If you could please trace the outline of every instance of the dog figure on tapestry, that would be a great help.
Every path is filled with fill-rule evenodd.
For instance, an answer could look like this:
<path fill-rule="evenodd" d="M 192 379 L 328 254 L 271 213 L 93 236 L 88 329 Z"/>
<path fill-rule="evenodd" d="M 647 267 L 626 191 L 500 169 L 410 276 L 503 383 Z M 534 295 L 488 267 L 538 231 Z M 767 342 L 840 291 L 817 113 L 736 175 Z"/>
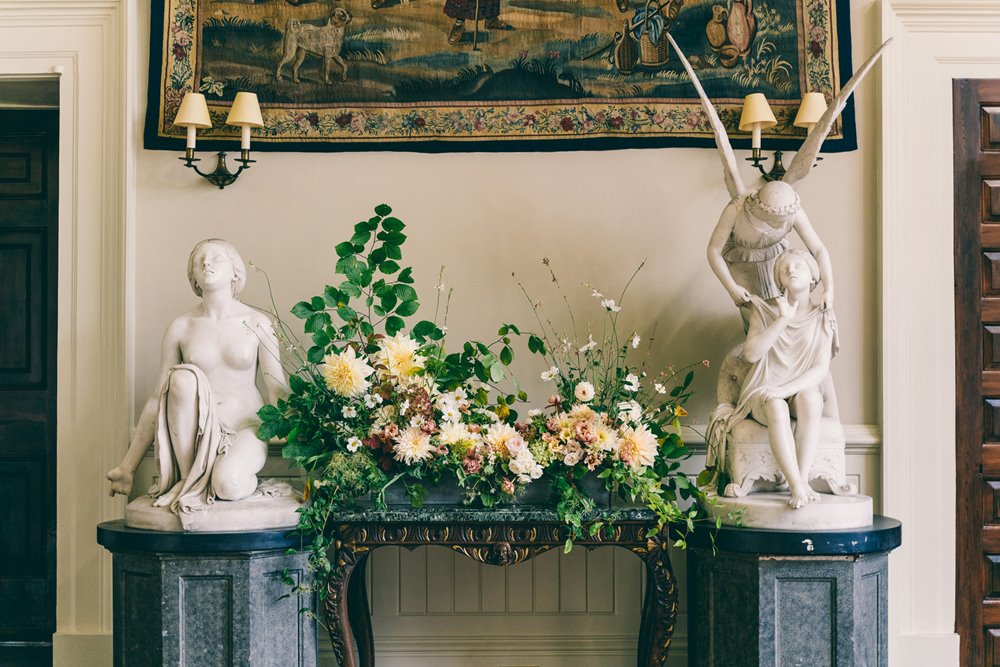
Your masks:
<path fill-rule="evenodd" d="M 292 81 L 299 83 L 299 69 L 308 54 L 312 54 L 321 57 L 324 62 L 323 73 L 325 84 L 331 84 L 331 69 L 335 62 L 341 70 L 341 80 L 347 80 L 347 64 L 341 56 L 346 28 L 352 19 L 351 13 L 342 8 L 336 8 L 324 25 L 320 26 L 302 23 L 299 19 L 291 18 L 287 21 L 283 42 L 283 53 L 276 70 L 276 80 L 282 81 L 282 67 L 292 61 Z"/>

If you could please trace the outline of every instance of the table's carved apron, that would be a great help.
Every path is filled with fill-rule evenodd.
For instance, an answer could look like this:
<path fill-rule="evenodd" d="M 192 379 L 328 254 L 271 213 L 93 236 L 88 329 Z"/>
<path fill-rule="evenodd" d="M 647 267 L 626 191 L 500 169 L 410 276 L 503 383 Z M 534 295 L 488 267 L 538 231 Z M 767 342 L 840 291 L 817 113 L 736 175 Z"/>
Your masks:
<path fill-rule="evenodd" d="M 400 546 L 411 550 L 421 546 L 444 546 L 482 563 L 503 566 L 520 563 L 554 547 L 562 547 L 566 538 L 565 526 L 557 520 L 498 520 L 490 522 L 451 520 L 435 512 L 433 521 L 421 522 L 371 518 L 379 514 L 373 512 L 340 518 L 335 526 L 330 557 L 335 570 L 327 591 L 325 607 L 329 632 L 337 660 L 343 667 L 372 667 L 374 663 L 374 644 L 365 581 L 365 565 L 372 550 L 384 546 Z M 647 511 L 641 519 L 616 521 L 612 536 L 600 534 L 578 540 L 575 548 L 595 548 L 599 546 L 616 546 L 630 550 L 645 561 L 648 575 L 639 636 L 637 662 L 638 667 L 659 667 L 666 659 L 678 611 L 678 593 L 668 553 L 668 542 L 662 534 L 647 538 L 646 533 L 657 524 Z M 354 657 L 355 647 L 360 660 Z"/>

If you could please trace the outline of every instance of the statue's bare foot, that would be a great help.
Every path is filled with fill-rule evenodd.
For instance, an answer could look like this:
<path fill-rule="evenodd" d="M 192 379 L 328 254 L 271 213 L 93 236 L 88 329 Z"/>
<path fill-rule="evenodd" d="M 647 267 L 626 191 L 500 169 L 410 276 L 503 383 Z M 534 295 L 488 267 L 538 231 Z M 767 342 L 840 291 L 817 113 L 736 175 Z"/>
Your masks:
<path fill-rule="evenodd" d="M 153 503 L 153 507 L 169 507 L 180 496 L 185 480 L 183 477 L 167 492 L 159 496 Z"/>
<path fill-rule="evenodd" d="M 791 491 L 791 497 L 788 503 L 789 507 L 793 509 L 798 509 L 803 507 L 809 503 L 812 499 L 810 493 L 811 489 L 807 490 L 803 488 L 798 488 Z"/>
<path fill-rule="evenodd" d="M 133 481 L 133 473 L 119 466 L 106 473 L 106 478 L 111 482 L 110 495 L 120 494 L 127 495 L 131 492 Z"/>

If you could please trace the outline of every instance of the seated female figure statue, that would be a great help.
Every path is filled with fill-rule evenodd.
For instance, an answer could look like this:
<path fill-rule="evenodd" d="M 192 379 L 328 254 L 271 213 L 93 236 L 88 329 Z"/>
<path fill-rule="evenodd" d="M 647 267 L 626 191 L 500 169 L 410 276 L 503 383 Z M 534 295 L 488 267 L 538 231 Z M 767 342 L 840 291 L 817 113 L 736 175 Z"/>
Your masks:
<path fill-rule="evenodd" d="M 797 249 L 783 251 L 776 259 L 774 270 L 775 283 L 781 293 L 772 304 L 756 296 L 751 296 L 749 328 L 742 356 L 751 366 L 733 411 L 725 417 L 725 429 L 748 416 L 766 426 L 773 457 L 788 483 L 791 494 L 789 507 L 798 508 L 819 497 L 807 482 L 818 442 L 820 423 L 825 408 L 821 387 L 828 377 L 830 362 L 838 348 L 836 321 L 832 310 L 810 302 L 810 292 L 819 280 L 819 269 L 811 254 Z M 794 416 L 797 423 L 793 433 L 791 420 Z"/>
<path fill-rule="evenodd" d="M 156 389 L 143 408 L 134 437 L 121 464 L 106 474 L 111 483 L 111 493 L 130 494 L 134 474 L 146 451 L 155 441 L 159 480 L 149 491 L 157 507 L 169 507 L 187 528 L 185 517 L 213 503 L 215 499 L 238 500 L 248 497 L 257 489 L 257 474 L 266 462 L 266 444 L 256 437 L 259 423 L 256 413 L 265 402 L 256 382 L 259 374 L 269 402 L 274 403 L 282 391 L 285 377 L 279 360 L 277 340 L 270 320 L 263 314 L 243 304 L 236 298 L 246 283 L 246 265 L 234 247 L 222 239 L 207 239 L 194 246 L 188 261 L 188 276 L 192 289 L 202 302 L 171 321 L 162 341 L 160 367 Z"/>

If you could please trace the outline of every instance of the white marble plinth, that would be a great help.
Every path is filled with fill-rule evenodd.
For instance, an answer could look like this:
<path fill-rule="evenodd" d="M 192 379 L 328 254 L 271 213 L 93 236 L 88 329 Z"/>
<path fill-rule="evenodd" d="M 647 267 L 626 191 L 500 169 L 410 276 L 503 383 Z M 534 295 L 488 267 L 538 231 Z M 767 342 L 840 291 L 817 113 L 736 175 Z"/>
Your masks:
<path fill-rule="evenodd" d="M 185 529 L 179 516 L 168 508 L 153 506 L 154 498 L 148 495 L 139 497 L 127 505 L 124 518 L 126 527 L 162 531 L 228 532 L 280 528 L 293 528 L 298 524 L 299 516 L 297 511 L 303 504 L 302 496 L 286 483 L 267 480 L 260 483 L 256 492 L 250 497 L 237 501 L 218 500 L 202 509 L 192 513 Z"/>
<path fill-rule="evenodd" d="M 723 524 L 754 528 L 785 530 L 834 530 L 864 527 L 873 524 L 873 498 L 864 495 L 842 496 L 826 494 L 820 494 L 820 499 L 795 510 L 787 506 L 791 495 L 786 491 L 753 493 L 743 497 L 731 498 L 709 493 L 706 508 L 712 517 L 721 517 Z"/>

